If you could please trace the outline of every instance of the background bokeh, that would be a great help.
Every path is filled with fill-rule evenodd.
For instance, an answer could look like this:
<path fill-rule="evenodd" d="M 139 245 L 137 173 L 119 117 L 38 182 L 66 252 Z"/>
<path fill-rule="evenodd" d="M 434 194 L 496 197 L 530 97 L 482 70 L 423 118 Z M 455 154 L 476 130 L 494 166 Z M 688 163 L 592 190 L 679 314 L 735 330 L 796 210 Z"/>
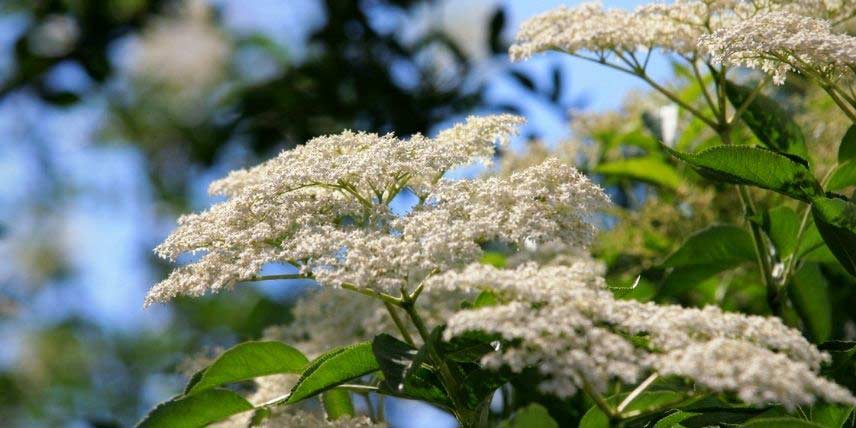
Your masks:
<path fill-rule="evenodd" d="M 0 425 L 7 427 L 130 427 L 148 408 L 181 390 L 188 360 L 260 335 L 264 326 L 289 319 L 289 307 L 300 287 L 245 286 L 231 293 L 142 309 L 143 295 L 168 269 L 150 251 L 174 226 L 177 215 L 211 205 L 206 185 L 230 169 L 250 165 L 312 137 L 349 128 L 406 135 L 428 133 L 467 115 L 513 110 L 530 121 L 512 148 L 518 150 L 535 138 L 551 143 L 568 137 L 568 112 L 617 108 L 625 92 L 641 84 L 609 70 L 559 55 L 545 55 L 524 64 L 510 64 L 504 52 L 520 21 L 556 5 L 559 1 L 441 0 L 435 1 L 241 0 L 183 1 L 147 0 L 7 0 L 0 3 L 0 375 Z M 450 421 L 414 403 L 396 402 L 388 410 L 393 426 L 439 426 Z M 605 1 L 608 7 L 633 7 L 641 0 Z M 670 73 L 667 64 L 654 64 L 654 75 Z"/>

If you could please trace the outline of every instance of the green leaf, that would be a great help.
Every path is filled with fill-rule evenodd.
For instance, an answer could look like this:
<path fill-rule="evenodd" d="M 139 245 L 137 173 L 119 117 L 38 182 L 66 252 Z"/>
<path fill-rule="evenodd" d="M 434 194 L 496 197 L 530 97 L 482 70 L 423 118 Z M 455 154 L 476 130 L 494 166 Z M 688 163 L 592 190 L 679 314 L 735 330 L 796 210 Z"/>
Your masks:
<path fill-rule="evenodd" d="M 334 349 L 313 360 L 306 368 L 301 377 L 292 389 L 287 403 L 294 403 L 318 394 L 348 381 L 378 370 L 379 366 L 371 350 L 371 342 L 360 343 Z"/>
<path fill-rule="evenodd" d="M 300 373 L 308 363 L 308 359 L 299 351 L 292 347 L 278 341 L 253 341 L 239 344 L 226 351 L 207 368 L 195 375 L 185 389 L 185 394 L 191 395 L 223 384 L 251 379 L 256 377 L 282 373 Z"/>
<path fill-rule="evenodd" d="M 658 295 L 665 297 L 673 297 L 684 296 L 685 291 L 689 289 L 700 289 L 712 282 L 718 283 L 712 276 L 729 268 L 729 266 L 719 265 L 693 265 L 674 268 L 659 286 Z"/>
<path fill-rule="evenodd" d="M 681 426 L 688 428 L 706 428 L 714 426 L 735 426 L 744 422 L 762 413 L 763 409 L 717 407 L 712 409 L 708 408 L 697 408 L 698 413 L 682 421 Z"/>
<path fill-rule="evenodd" d="M 643 410 L 660 406 L 664 406 L 662 410 L 665 412 L 671 408 L 668 404 L 676 402 L 685 396 L 679 392 L 669 391 L 645 391 L 636 398 L 626 407 L 625 411 Z M 592 406 L 585 414 L 580 422 L 579 428 L 610 428 L 610 421 L 606 414 L 601 411 L 597 406 Z M 607 401 L 614 406 L 618 404 L 621 400 L 629 394 L 623 393 L 618 395 L 610 397 Z"/>
<path fill-rule="evenodd" d="M 673 166 L 665 162 L 659 157 L 647 156 L 617 160 L 599 164 L 594 170 L 594 172 L 609 176 L 626 177 L 655 184 L 671 189 L 676 189 L 680 186 L 682 179 Z"/>
<path fill-rule="evenodd" d="M 856 204 L 842 199 L 819 197 L 812 202 L 812 212 L 818 231 L 829 248 L 841 264 L 844 269 L 852 275 L 856 276 Z"/>
<path fill-rule="evenodd" d="M 822 194 L 822 190 L 806 165 L 785 155 L 758 147 L 721 145 L 706 149 L 694 154 L 682 153 L 666 148 L 670 153 L 689 164 L 701 175 L 711 180 L 725 183 L 750 185 L 775 191 L 800 200 L 807 201 Z"/>
<path fill-rule="evenodd" d="M 797 214 L 790 208 L 783 206 L 779 206 L 768 211 L 764 217 L 763 228 L 776 248 L 780 260 L 783 260 L 794 252 L 796 244 L 796 236 L 798 232 L 800 220 Z"/>
<path fill-rule="evenodd" d="M 443 389 L 439 377 L 435 372 L 434 368 L 427 365 L 427 352 L 424 346 L 419 350 L 387 334 L 381 334 L 376 336 L 372 343 L 372 349 L 384 375 L 384 379 L 381 385 L 381 392 L 395 396 L 426 401 L 447 408 L 451 408 L 452 404 Z"/>
<path fill-rule="evenodd" d="M 821 343 L 828 340 L 832 332 L 832 306 L 829 295 L 829 286 L 818 265 L 813 263 L 807 263 L 797 271 L 792 281 L 788 286 L 788 293 L 798 312 L 806 324 L 811 337 L 815 343 Z"/>
<path fill-rule="evenodd" d="M 715 266 L 721 270 L 729 268 L 741 263 L 754 260 L 755 255 L 751 236 L 742 228 L 731 225 L 714 225 L 695 232 L 673 253 L 664 261 L 663 266 L 669 268 L 704 265 L 709 266 Z"/>
<path fill-rule="evenodd" d="M 822 426 L 812 422 L 797 418 L 789 417 L 760 417 L 751 420 L 739 426 L 745 428 L 823 428 Z"/>
<path fill-rule="evenodd" d="M 654 426 L 654 428 L 683 428 L 685 427 L 679 423 L 694 416 L 699 414 L 697 413 L 678 410 L 659 420 Z"/>
<path fill-rule="evenodd" d="M 805 262 L 828 263 L 837 263 L 837 259 L 831 252 L 824 242 L 817 227 L 813 218 L 810 219 L 805 231 L 799 247 L 796 252 L 799 256 L 801 261 Z"/>
<path fill-rule="evenodd" d="M 248 411 L 253 409 L 253 405 L 236 393 L 223 389 L 210 389 L 194 395 L 179 397 L 161 404 L 154 408 L 142 421 L 138 423 L 137 428 L 198 428 L 214 422 L 223 420 L 235 414 Z"/>
<path fill-rule="evenodd" d="M 345 416 L 355 416 L 355 410 L 350 395 L 349 391 L 339 388 L 334 388 L 321 394 L 321 401 L 328 419 L 331 420 L 335 420 Z"/>
<path fill-rule="evenodd" d="M 826 186 L 826 191 L 839 191 L 850 186 L 856 185 L 856 160 L 849 160 L 838 165 L 828 179 Z"/>
<path fill-rule="evenodd" d="M 838 155 L 838 161 L 840 164 L 851 160 L 856 160 L 856 125 L 852 125 L 845 134 L 839 146 Z"/>
<path fill-rule="evenodd" d="M 819 349 L 830 354 L 832 361 L 823 367 L 822 374 L 826 377 L 833 379 L 839 384 L 846 387 L 851 390 L 856 390 L 856 341 L 829 341 L 818 346 Z"/>
<path fill-rule="evenodd" d="M 625 146 L 635 146 L 643 149 L 646 151 L 651 152 L 658 151 L 659 142 L 642 129 L 636 129 L 634 130 L 617 136 L 616 143 Z"/>
<path fill-rule="evenodd" d="M 497 296 L 492 292 L 488 290 L 482 290 L 472 303 L 471 308 L 474 309 L 478 308 L 491 306 L 495 306 L 498 302 Z"/>
<path fill-rule="evenodd" d="M 490 265 L 499 268 L 504 268 L 507 262 L 506 258 L 502 253 L 494 251 L 486 251 L 483 255 L 480 261 L 483 264 Z"/>
<path fill-rule="evenodd" d="M 508 421 L 504 421 L 499 428 L 559 428 L 558 424 L 550 415 L 546 408 L 537 403 L 533 403 L 518 410 Z"/>
<path fill-rule="evenodd" d="M 853 407 L 836 404 L 821 403 L 813 406 L 812 407 L 810 412 L 812 421 L 826 428 L 842 428 L 850 416 L 853 411 Z"/>
<path fill-rule="evenodd" d="M 762 143 L 771 149 L 780 152 L 789 153 L 807 159 L 807 150 L 803 133 L 799 126 L 795 123 L 787 112 L 781 108 L 780 103 L 758 92 L 741 117 L 748 126 Z M 725 91 L 732 105 L 737 109 L 749 99 L 752 89 L 731 82 L 726 80 Z"/>

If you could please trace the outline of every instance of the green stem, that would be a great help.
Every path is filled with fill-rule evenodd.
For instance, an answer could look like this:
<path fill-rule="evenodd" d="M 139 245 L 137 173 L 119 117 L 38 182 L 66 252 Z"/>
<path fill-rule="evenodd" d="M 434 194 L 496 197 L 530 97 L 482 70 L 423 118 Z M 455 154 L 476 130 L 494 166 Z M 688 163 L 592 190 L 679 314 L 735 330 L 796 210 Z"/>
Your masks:
<path fill-rule="evenodd" d="M 353 392 L 362 394 L 366 394 L 379 391 L 379 387 L 369 385 L 353 384 L 342 384 L 335 387 L 339 388 Z"/>
<path fill-rule="evenodd" d="M 756 260 L 765 286 L 767 297 L 767 302 L 773 314 L 781 317 L 783 308 L 783 300 L 780 285 L 773 279 L 769 252 L 766 246 L 761 228 L 757 223 L 751 220 L 756 214 L 754 203 L 748 190 L 745 186 L 737 185 L 738 193 L 750 231 L 756 256 Z M 749 104 L 749 99 L 737 108 L 737 112 L 731 121 L 728 120 L 725 107 L 727 97 L 724 90 L 726 69 L 722 69 L 716 75 L 717 93 L 721 107 L 717 126 L 714 128 L 725 146 L 732 144 L 731 137 L 731 132 L 733 121 L 740 117 L 741 111 Z M 750 96 L 753 98 L 760 92 L 760 88 L 755 88 Z"/>
<path fill-rule="evenodd" d="M 384 304 L 390 315 L 390 316 L 404 339 L 407 343 L 415 348 L 416 347 L 415 343 L 406 327 L 401 319 L 396 312 L 395 307 L 391 304 L 385 301 Z"/>
<path fill-rule="evenodd" d="M 348 283 L 340 284 L 341 288 L 356 292 L 373 298 L 377 298 L 387 303 L 395 305 L 400 305 L 402 301 L 400 298 L 383 293 L 368 289 L 356 286 L 356 285 Z"/>
<path fill-rule="evenodd" d="M 583 390 L 587 396 L 593 400 L 598 408 L 607 416 L 610 421 L 613 421 L 619 418 L 618 412 L 611 406 L 601 394 L 594 390 L 588 382 L 583 381 Z M 612 425 L 612 422 L 609 424 Z"/>
<path fill-rule="evenodd" d="M 619 405 L 616 410 L 619 413 L 623 412 L 626 407 L 636 398 L 650 386 L 658 377 L 658 373 L 653 373 L 632 391 Z"/>
<path fill-rule="evenodd" d="M 772 276 L 772 271 L 768 252 L 764 243 L 764 239 L 759 225 L 750 219 L 756 214 L 751 197 L 748 192 L 745 186 L 738 186 L 738 192 L 743 206 L 746 219 L 749 226 L 755 250 L 757 262 L 765 285 L 767 296 L 767 303 L 774 315 L 781 317 L 783 308 L 782 289 Z"/>
<path fill-rule="evenodd" d="M 444 385 L 455 407 L 453 412 L 463 427 L 483 426 L 478 422 L 478 415 L 468 410 L 464 402 L 461 386 L 457 380 L 446 362 L 440 355 L 431 339 L 429 330 L 422 319 L 419 315 L 412 300 L 406 299 L 399 306 L 403 308 L 416 328 L 426 347 L 429 355 L 438 369 Z"/>
<path fill-rule="evenodd" d="M 800 247 L 808 224 L 808 220 L 811 213 L 811 206 L 807 205 L 803 213 L 800 225 L 797 234 L 794 249 L 784 268 L 781 281 L 780 281 L 783 287 L 787 285 L 793 272 L 800 253 Z M 841 164 L 835 164 L 837 165 L 829 170 L 822 179 L 820 183 L 822 188 L 826 188 L 829 179 Z"/>

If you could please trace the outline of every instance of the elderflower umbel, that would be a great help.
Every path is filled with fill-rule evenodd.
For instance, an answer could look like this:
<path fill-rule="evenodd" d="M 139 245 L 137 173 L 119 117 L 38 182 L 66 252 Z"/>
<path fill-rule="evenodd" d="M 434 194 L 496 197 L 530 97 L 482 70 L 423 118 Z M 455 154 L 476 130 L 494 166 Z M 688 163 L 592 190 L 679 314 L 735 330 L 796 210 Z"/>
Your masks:
<path fill-rule="evenodd" d="M 588 221 L 592 212 L 608 200 L 601 190 L 576 170 L 552 158 L 506 177 L 492 177 L 461 181 L 444 180 L 442 175 L 450 169 L 478 161 L 489 162 L 493 154 L 495 141 L 505 142 L 523 120 L 510 114 L 481 118 L 473 117 L 431 139 L 418 135 L 404 141 L 392 136 L 350 132 L 317 138 L 256 167 L 234 173 L 211 185 L 211 192 L 228 196 L 227 200 L 202 213 L 181 217 L 178 228 L 155 252 L 171 261 L 186 253 L 204 253 L 198 261 L 179 268 L 151 290 L 145 302 L 165 301 L 180 294 L 195 295 L 232 286 L 237 282 L 255 279 L 264 265 L 271 263 L 290 264 L 322 285 L 356 287 L 376 292 L 395 293 L 413 286 L 432 273 L 460 267 L 481 258 L 483 243 L 499 241 L 521 249 L 525 243 L 557 240 L 569 246 L 584 247 L 593 239 L 594 229 Z M 395 214 L 389 204 L 403 191 L 411 192 L 420 202 L 403 216 Z"/>
<path fill-rule="evenodd" d="M 748 404 L 779 403 L 789 408 L 820 400 L 854 404 L 856 400 L 847 390 L 819 376 L 820 365 L 829 358 L 806 340 L 799 332 L 784 325 L 778 318 L 726 313 L 715 307 L 700 309 L 616 299 L 606 287 L 598 264 L 584 258 L 570 265 L 541 267 L 527 263 L 514 269 L 500 269 L 483 265 L 472 265 L 460 271 L 446 273 L 430 278 L 425 285 L 428 290 L 470 289 L 489 290 L 498 295 L 499 305 L 461 311 L 450 318 L 444 335 L 446 340 L 473 330 L 500 335 L 508 344 L 500 351 L 487 354 L 481 362 L 493 368 L 505 366 L 516 372 L 535 366 L 545 377 L 540 389 L 562 397 L 571 396 L 586 385 L 603 393 L 613 379 L 632 385 L 643 376 L 656 372 L 662 375 L 678 375 L 694 381 L 698 386 L 711 391 L 735 393 Z"/>
<path fill-rule="evenodd" d="M 787 72 L 792 71 L 804 72 L 810 76 L 814 74 L 835 77 L 842 72 L 851 72 L 856 65 L 856 37 L 845 34 L 833 33 L 829 21 L 783 12 L 773 12 L 759 15 L 727 29 L 720 30 L 701 39 L 700 45 L 710 53 L 714 61 L 731 66 L 744 66 L 761 70 L 772 75 L 775 83 L 780 84 L 784 82 Z"/>
<path fill-rule="evenodd" d="M 585 51 L 594 53 L 600 60 L 611 54 L 628 54 L 657 48 L 686 56 L 695 56 L 698 52 L 697 44 L 700 37 L 714 31 L 728 28 L 761 13 L 777 11 L 786 11 L 802 15 L 831 19 L 850 16 L 856 8 L 847 2 L 828 0 L 678 0 L 670 4 L 658 3 L 641 6 L 633 11 L 618 9 L 604 9 L 599 2 L 586 3 L 572 8 L 560 7 L 532 18 L 522 25 L 510 50 L 512 60 L 521 60 L 543 51 L 556 50 L 574 54 Z M 643 67 L 641 62 L 632 65 Z"/>

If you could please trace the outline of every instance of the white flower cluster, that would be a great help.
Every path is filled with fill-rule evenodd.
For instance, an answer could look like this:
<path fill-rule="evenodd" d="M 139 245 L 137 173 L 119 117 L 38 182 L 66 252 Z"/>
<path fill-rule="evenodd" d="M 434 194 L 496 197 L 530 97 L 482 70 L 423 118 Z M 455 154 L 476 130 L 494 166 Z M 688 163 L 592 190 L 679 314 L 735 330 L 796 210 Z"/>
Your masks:
<path fill-rule="evenodd" d="M 357 287 L 391 293 L 410 288 L 432 273 L 466 265 L 482 256 L 481 244 L 498 240 L 520 248 L 525 243 L 557 239 L 571 246 L 586 246 L 593 238 L 595 228 L 588 223 L 591 212 L 608 201 L 602 191 L 576 170 L 553 159 L 511 175 L 454 182 L 442 179 L 445 171 L 480 160 L 488 162 L 493 155 L 495 140 L 505 141 L 522 121 L 519 117 L 505 115 L 470 119 L 430 139 L 417 135 L 407 140 L 371 134 L 346 131 L 338 135 L 318 138 L 251 169 L 236 172 L 211 185 L 211 192 L 226 195 L 229 199 L 202 213 L 181 217 L 178 228 L 155 252 L 171 261 L 186 253 L 205 253 L 197 262 L 180 267 L 150 291 L 145 303 L 165 301 L 179 294 L 198 295 L 254 278 L 267 263 L 287 263 L 324 285 Z M 418 197 L 418 204 L 403 215 L 396 215 L 389 205 L 405 190 Z"/>
<path fill-rule="evenodd" d="M 580 259 L 577 263 L 561 266 L 538 267 L 534 264 L 521 265 L 515 269 L 500 269 L 483 265 L 473 265 L 463 270 L 431 277 L 426 284 L 427 290 L 471 289 L 490 290 L 499 296 L 500 305 L 462 311 L 452 317 L 444 334 L 447 339 L 473 330 L 500 335 L 509 344 L 498 352 L 487 354 L 482 362 L 490 367 L 506 366 L 516 373 L 528 367 L 537 367 L 547 380 L 539 386 L 546 392 L 566 398 L 587 385 L 603 393 L 611 380 L 619 380 L 630 385 L 649 373 L 683 376 L 710 391 L 735 393 L 749 404 L 779 403 L 788 408 L 820 400 L 854 404 L 856 400 L 847 390 L 819 376 L 820 365 L 829 358 L 803 338 L 799 332 L 784 325 L 778 318 L 726 313 L 716 307 L 700 309 L 616 299 L 605 287 L 601 266 L 589 259 Z"/>
<path fill-rule="evenodd" d="M 641 6 L 633 11 L 618 9 L 604 9 L 599 2 L 586 3 L 573 8 L 561 7 L 534 17 L 523 24 L 509 53 L 514 61 L 524 59 L 536 53 L 551 50 L 557 50 L 573 54 L 584 51 L 592 52 L 603 58 L 611 53 L 631 53 L 659 48 L 665 51 L 691 56 L 698 53 L 698 41 L 702 36 L 718 30 L 729 28 L 759 14 L 777 11 L 785 11 L 801 15 L 830 19 L 846 16 L 853 13 L 856 8 L 852 3 L 832 0 L 678 0 L 670 4 L 658 3 Z"/>
<path fill-rule="evenodd" d="M 856 37 L 845 34 L 837 34 L 833 32 L 829 21 L 783 12 L 773 12 L 759 15 L 741 23 L 701 38 L 700 46 L 709 52 L 715 62 L 758 69 L 772 75 L 775 83 L 780 84 L 784 82 L 787 72 L 796 71 L 815 73 L 835 78 L 842 72 L 851 72 L 856 65 Z"/>

